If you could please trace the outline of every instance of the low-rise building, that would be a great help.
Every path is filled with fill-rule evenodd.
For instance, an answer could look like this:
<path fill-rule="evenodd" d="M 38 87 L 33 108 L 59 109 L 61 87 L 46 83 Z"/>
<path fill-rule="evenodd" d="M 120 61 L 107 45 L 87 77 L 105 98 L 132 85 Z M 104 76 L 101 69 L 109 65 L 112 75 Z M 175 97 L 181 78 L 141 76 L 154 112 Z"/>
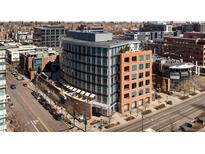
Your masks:
<path fill-rule="evenodd" d="M 192 72 L 194 65 L 191 63 L 185 63 L 181 60 L 173 59 L 162 57 L 154 57 L 153 66 L 153 85 L 158 88 L 165 92 L 172 90 L 176 90 L 177 89 L 179 84 L 183 82 L 189 82 L 189 84 L 192 80 Z"/>
<path fill-rule="evenodd" d="M 18 64 L 20 59 L 20 55 L 21 53 L 25 53 L 32 52 L 36 50 L 36 46 L 32 45 L 24 45 L 26 46 L 21 45 L 21 46 L 16 47 L 18 48 L 8 48 L 6 52 L 7 61 L 12 64 Z"/>
<path fill-rule="evenodd" d="M 33 42 L 33 33 L 31 32 L 25 32 L 19 31 L 17 32 L 13 32 L 12 34 L 12 38 L 17 42 L 19 42 L 23 44 L 29 44 Z"/>
<path fill-rule="evenodd" d="M 21 69 L 25 75 L 27 75 L 32 81 L 35 77 L 36 73 L 38 73 L 42 72 L 45 68 L 46 65 L 50 62 L 58 61 L 58 53 L 56 51 L 47 49 L 45 50 L 38 50 L 27 52 L 21 53 L 20 56 L 20 60 L 19 64 Z"/>

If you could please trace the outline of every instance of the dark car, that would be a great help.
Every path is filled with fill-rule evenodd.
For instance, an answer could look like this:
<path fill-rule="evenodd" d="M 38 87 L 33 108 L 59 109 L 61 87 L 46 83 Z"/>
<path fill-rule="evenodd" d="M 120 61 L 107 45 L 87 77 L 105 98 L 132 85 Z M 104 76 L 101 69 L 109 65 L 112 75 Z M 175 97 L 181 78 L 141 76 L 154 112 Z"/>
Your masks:
<path fill-rule="evenodd" d="M 63 120 L 64 117 L 63 114 L 62 114 L 57 113 L 53 115 L 53 118 L 58 121 Z"/>
<path fill-rule="evenodd" d="M 184 124 L 180 126 L 180 130 L 184 132 L 192 132 L 193 131 L 192 128 L 192 124 L 188 123 L 184 123 Z"/>
<path fill-rule="evenodd" d="M 52 106 L 49 104 L 47 103 L 42 106 L 47 110 L 51 110 Z"/>
<path fill-rule="evenodd" d="M 16 85 L 12 84 L 10 86 L 11 89 L 16 89 Z"/>
<path fill-rule="evenodd" d="M 52 108 L 49 110 L 49 112 L 52 116 L 53 115 L 57 113 L 56 109 Z"/>
<path fill-rule="evenodd" d="M 44 106 L 44 105 L 48 104 L 46 100 L 44 98 L 40 97 L 40 99 L 38 101 L 40 104 Z"/>
<path fill-rule="evenodd" d="M 38 100 L 41 99 L 40 94 L 34 91 L 31 92 L 31 93 L 34 97 L 35 98 Z"/>

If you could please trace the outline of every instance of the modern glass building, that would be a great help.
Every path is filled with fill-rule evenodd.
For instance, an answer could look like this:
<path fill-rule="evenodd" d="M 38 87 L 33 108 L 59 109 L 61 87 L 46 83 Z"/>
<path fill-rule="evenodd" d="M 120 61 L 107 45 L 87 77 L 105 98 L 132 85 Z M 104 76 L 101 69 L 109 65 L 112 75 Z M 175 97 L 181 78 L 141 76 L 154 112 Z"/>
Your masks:
<path fill-rule="evenodd" d="M 137 41 L 127 41 L 112 39 L 112 33 L 103 32 L 81 31 L 71 31 L 67 33 L 67 37 L 62 39 L 62 47 L 63 51 L 60 57 L 60 61 L 62 78 L 74 87 L 87 91 L 96 95 L 96 103 L 93 103 L 93 112 L 99 112 L 105 115 L 109 114 L 110 110 L 114 111 L 118 109 L 119 105 L 119 55 L 124 48 L 131 44 L 133 48 L 137 48 L 139 44 Z"/>
<path fill-rule="evenodd" d="M 5 131 L 6 131 L 7 127 L 6 126 L 6 115 L 7 117 L 6 110 L 6 103 L 5 105 L 6 101 L 6 60 L 5 62 L 6 56 L 5 57 L 6 53 L 6 50 L 4 48 L 0 47 L 0 132 Z"/>

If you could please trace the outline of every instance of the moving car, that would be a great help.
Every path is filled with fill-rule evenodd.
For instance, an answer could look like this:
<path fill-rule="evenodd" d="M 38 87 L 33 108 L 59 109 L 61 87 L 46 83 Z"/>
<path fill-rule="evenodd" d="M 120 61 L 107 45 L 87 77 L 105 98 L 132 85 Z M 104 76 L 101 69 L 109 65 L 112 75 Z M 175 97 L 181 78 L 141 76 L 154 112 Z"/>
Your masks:
<path fill-rule="evenodd" d="M 16 85 L 12 84 L 10 86 L 11 89 L 16 89 Z"/>
<path fill-rule="evenodd" d="M 184 123 L 184 124 L 180 126 L 180 130 L 184 132 L 191 132 L 192 130 L 192 124 L 188 123 Z"/>
<path fill-rule="evenodd" d="M 20 80 L 24 80 L 25 79 L 21 76 L 17 76 L 17 78 L 16 79 L 20 81 Z"/>

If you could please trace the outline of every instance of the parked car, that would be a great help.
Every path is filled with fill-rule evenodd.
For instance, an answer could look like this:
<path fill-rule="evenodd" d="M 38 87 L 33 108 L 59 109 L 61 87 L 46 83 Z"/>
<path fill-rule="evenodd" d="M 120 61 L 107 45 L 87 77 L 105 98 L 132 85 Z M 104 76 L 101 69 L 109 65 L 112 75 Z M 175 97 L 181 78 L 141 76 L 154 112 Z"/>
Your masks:
<path fill-rule="evenodd" d="M 42 105 L 48 104 L 46 100 L 45 100 L 41 95 L 39 100 L 38 98 L 38 102 Z"/>
<path fill-rule="evenodd" d="M 52 106 L 50 104 L 46 103 L 46 104 L 42 106 L 47 110 L 51 110 Z"/>
<path fill-rule="evenodd" d="M 63 120 L 64 117 L 63 114 L 55 113 L 53 116 L 54 119 L 58 121 Z"/>
<path fill-rule="evenodd" d="M 49 110 L 49 112 L 52 116 L 53 115 L 57 113 L 56 109 L 52 108 Z"/>
<path fill-rule="evenodd" d="M 10 87 L 12 89 L 16 89 L 16 85 L 15 84 L 11 84 Z"/>
<path fill-rule="evenodd" d="M 34 91 L 31 92 L 31 93 L 34 97 L 35 98 L 38 100 L 41 99 L 40 94 Z"/>

